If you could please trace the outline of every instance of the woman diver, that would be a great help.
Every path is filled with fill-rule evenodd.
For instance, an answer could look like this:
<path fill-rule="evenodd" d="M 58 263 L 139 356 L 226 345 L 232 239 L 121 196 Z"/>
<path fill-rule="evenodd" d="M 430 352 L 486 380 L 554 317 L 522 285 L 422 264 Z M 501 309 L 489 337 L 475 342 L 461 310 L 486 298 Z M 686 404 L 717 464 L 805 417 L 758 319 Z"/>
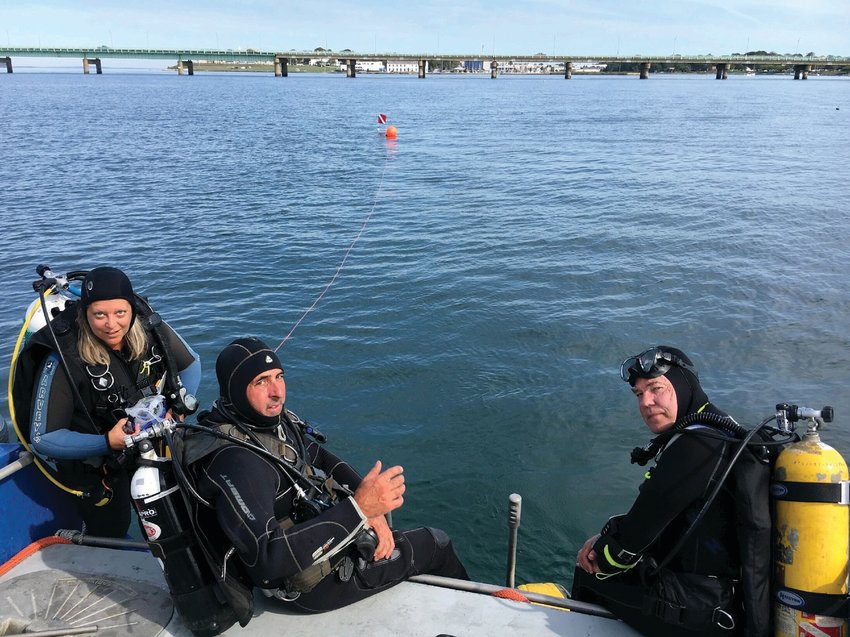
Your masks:
<path fill-rule="evenodd" d="M 88 534 L 107 537 L 125 537 L 130 523 L 129 468 L 122 464 L 125 434 L 139 429 L 125 412 L 147 396 L 165 392 L 168 406 L 177 417 L 195 410 L 187 406 L 200 381 L 201 372 L 199 356 L 134 293 L 131 282 L 120 269 L 101 266 L 88 272 L 83 279 L 79 302 L 69 304 L 52 321 L 33 336 L 18 360 L 15 383 L 30 389 L 28 398 L 16 394 L 23 431 L 28 433 L 33 451 L 49 465 L 66 490 L 76 490 L 78 508 Z M 180 391 L 169 391 L 162 386 L 168 383 Z"/>

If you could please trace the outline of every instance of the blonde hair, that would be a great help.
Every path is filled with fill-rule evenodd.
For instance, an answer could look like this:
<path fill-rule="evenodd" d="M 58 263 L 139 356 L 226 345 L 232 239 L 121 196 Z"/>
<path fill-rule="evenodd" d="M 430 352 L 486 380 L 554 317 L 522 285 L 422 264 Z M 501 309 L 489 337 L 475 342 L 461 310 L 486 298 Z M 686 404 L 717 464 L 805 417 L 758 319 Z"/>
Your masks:
<path fill-rule="evenodd" d="M 79 328 L 77 342 L 78 352 L 83 361 L 89 365 L 108 365 L 110 361 L 109 351 L 102 341 L 95 336 L 88 322 L 85 309 L 82 309 L 77 318 Z M 141 359 L 147 352 L 149 343 L 146 331 L 142 326 L 137 315 L 128 332 L 124 337 L 124 342 L 129 352 L 129 359 L 134 360 Z"/>

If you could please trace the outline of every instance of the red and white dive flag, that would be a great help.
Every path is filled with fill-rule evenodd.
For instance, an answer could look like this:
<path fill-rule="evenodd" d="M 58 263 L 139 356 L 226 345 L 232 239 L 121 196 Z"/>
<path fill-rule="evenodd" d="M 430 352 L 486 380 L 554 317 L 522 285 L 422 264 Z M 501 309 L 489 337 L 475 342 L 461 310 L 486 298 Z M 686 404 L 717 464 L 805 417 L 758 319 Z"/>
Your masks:
<path fill-rule="evenodd" d="M 387 117 L 384 113 L 379 113 L 378 116 L 377 120 L 379 124 L 385 124 L 387 121 Z"/>

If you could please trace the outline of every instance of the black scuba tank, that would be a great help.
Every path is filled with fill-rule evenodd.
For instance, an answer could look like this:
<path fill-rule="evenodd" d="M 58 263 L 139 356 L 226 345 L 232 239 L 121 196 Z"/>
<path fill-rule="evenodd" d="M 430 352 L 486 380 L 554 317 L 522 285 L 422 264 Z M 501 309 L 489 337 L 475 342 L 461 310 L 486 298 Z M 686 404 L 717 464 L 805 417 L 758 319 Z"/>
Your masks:
<path fill-rule="evenodd" d="M 158 457 L 150 440 L 143 440 L 138 445 L 139 452 L 138 467 L 131 480 L 131 495 L 152 554 L 161 562 L 174 605 L 187 627 L 200 637 L 218 635 L 238 621 L 235 612 L 225 600 L 193 532 L 186 504 L 177 482 L 171 458 Z"/>

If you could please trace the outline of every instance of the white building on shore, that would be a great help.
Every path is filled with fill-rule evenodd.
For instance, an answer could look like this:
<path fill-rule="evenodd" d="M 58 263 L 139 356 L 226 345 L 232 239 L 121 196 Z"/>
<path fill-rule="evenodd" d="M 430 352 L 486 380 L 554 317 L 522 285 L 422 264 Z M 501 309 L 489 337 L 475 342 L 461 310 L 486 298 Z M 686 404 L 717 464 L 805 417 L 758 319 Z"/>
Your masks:
<path fill-rule="evenodd" d="M 377 60 L 356 60 L 355 69 L 355 73 L 388 73 L 407 74 L 418 73 L 419 69 L 419 64 L 417 60 L 410 61 L 402 60 L 387 60 L 386 65 L 383 61 Z M 339 70 L 343 72 L 347 71 L 347 64 L 345 60 L 339 60 Z M 430 66 L 428 61 L 426 61 L 426 73 L 430 71 Z"/>

